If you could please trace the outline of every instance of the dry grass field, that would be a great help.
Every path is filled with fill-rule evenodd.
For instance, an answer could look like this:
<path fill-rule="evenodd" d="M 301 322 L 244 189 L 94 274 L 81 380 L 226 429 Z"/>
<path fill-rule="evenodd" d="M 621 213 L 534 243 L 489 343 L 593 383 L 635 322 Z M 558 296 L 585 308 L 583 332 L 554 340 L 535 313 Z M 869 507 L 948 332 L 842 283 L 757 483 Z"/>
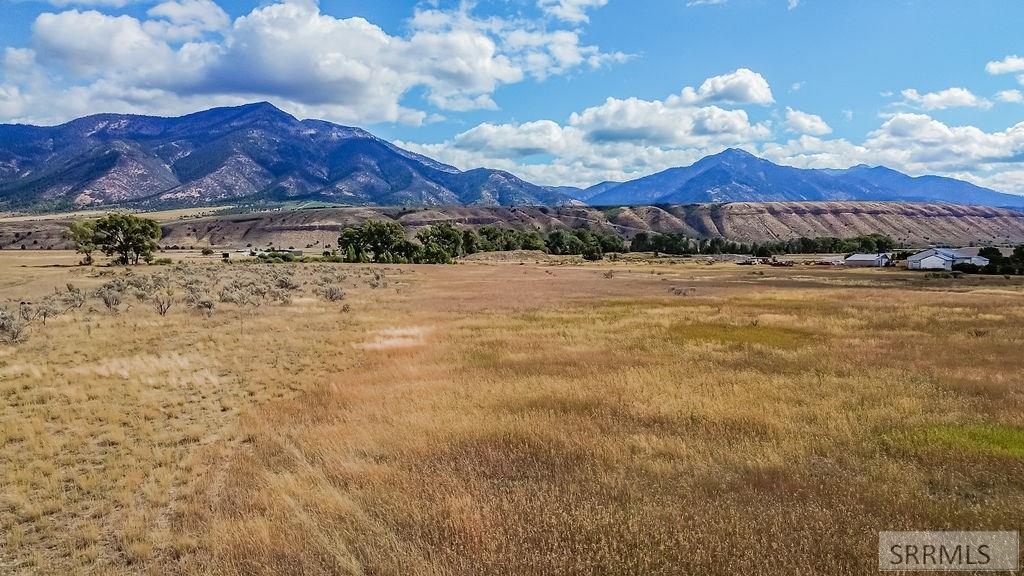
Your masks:
<path fill-rule="evenodd" d="M 0 306 L 39 301 L 70 283 L 89 294 L 117 289 L 123 300 L 113 311 L 92 294 L 81 307 L 32 325 L 24 342 L 0 346 L 0 574 L 361 575 L 757 575 L 874 574 L 879 529 L 1020 529 L 1024 522 L 1024 287 L 1019 278 L 936 279 L 904 272 L 801 267 L 782 269 L 684 263 L 469 262 L 454 266 L 257 265 L 193 258 L 183 265 L 126 269 L 74 266 L 74 254 L 54 252 L 1 252 Z M 173 306 L 162 316 L 154 302 L 167 291 Z"/>

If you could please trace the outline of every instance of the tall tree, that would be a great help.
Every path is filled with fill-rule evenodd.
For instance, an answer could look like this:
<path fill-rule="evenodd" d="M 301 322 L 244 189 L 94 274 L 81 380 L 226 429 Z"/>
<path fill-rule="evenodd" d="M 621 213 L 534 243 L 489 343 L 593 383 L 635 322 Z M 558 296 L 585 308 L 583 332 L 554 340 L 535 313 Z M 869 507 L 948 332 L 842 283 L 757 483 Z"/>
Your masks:
<path fill-rule="evenodd" d="M 126 265 L 137 265 L 140 260 L 150 260 L 158 247 L 157 242 L 161 236 L 161 230 L 159 225 L 156 221 L 139 217 L 129 214 L 121 214 L 115 213 L 100 219 L 95 223 L 95 232 L 94 236 L 96 245 L 107 255 L 118 255 L 114 263 Z"/>
<path fill-rule="evenodd" d="M 404 229 L 401 224 L 391 221 L 367 220 L 358 228 L 346 228 L 339 238 L 338 243 L 341 250 L 345 252 L 345 260 L 351 262 L 362 262 L 371 261 L 377 263 L 388 263 L 403 259 L 408 250 Z"/>
<path fill-rule="evenodd" d="M 366 220 L 361 227 L 361 235 L 365 246 L 374 262 L 392 262 L 398 249 L 405 241 L 405 231 L 402 225 L 397 222 L 391 221 Z"/>
<path fill-rule="evenodd" d="M 365 245 L 360 228 L 346 228 L 339 237 L 338 242 L 339 247 L 345 254 L 344 258 L 346 262 L 355 263 L 365 262 L 367 258 Z"/>
<path fill-rule="evenodd" d="M 424 247 L 435 245 L 429 252 L 436 255 L 439 251 L 444 253 L 448 256 L 442 259 L 446 262 L 463 254 L 464 237 L 461 231 L 450 223 L 443 223 L 424 228 L 417 233 L 416 238 Z"/>
<path fill-rule="evenodd" d="M 91 265 L 94 261 L 92 254 L 97 249 L 96 240 L 96 221 L 83 220 L 85 221 L 75 221 L 71 223 L 68 229 L 68 234 L 76 246 L 76 251 L 84 256 L 80 264 L 87 265 Z"/>

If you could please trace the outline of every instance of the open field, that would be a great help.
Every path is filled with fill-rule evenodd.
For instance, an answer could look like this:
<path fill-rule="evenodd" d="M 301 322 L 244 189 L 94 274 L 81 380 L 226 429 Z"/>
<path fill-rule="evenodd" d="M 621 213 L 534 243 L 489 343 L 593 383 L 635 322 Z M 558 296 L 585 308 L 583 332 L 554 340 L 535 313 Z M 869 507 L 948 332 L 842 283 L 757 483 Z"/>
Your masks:
<path fill-rule="evenodd" d="M 226 264 L 190 255 L 182 265 L 125 269 L 75 267 L 76 254 L 55 251 L 0 252 L 0 307 L 36 302 L 70 283 L 88 293 L 116 290 L 123 298 L 113 311 L 91 294 L 81 307 L 31 325 L 25 341 L 0 346 L 0 574 L 294 574 L 409 575 L 566 574 L 835 575 L 876 573 L 878 530 L 931 529 L 1020 529 L 1024 522 L 1024 283 L 1020 278 L 974 277 L 944 279 L 894 270 L 748 267 L 672 262 L 468 262 L 453 266 L 394 266 L 306 264 Z M 153 303 L 169 286 L 175 304 L 162 316 Z"/>

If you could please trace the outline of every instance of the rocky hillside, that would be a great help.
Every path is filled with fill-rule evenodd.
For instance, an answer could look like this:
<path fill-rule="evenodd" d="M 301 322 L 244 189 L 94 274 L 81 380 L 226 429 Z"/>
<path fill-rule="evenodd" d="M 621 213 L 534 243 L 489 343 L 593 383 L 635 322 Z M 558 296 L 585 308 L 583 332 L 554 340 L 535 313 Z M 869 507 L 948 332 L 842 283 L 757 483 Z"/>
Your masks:
<path fill-rule="evenodd" d="M 397 220 L 410 229 L 447 221 L 469 226 L 494 225 L 549 231 L 561 227 L 585 227 L 630 237 L 640 232 L 677 233 L 703 238 L 720 236 L 746 242 L 798 237 L 849 237 L 878 232 L 912 245 L 948 243 L 957 245 L 1024 242 L 1024 212 L 994 208 L 927 204 L 850 202 L 846 203 L 751 203 L 600 209 L 585 207 L 452 207 L 418 210 L 368 208 L 310 210 L 215 218 L 174 224 L 167 227 L 165 244 L 264 245 L 267 241 L 299 247 L 318 242 L 331 242 L 344 225 L 355 224 L 367 218 L 388 218 Z"/>
<path fill-rule="evenodd" d="M 314 120 L 299 120 L 269 104 L 261 103 L 231 108 L 219 108 L 175 118 L 106 114 L 86 117 L 55 127 L 0 125 L 0 208 L 64 210 L 117 204 L 148 209 L 165 207 L 296 200 L 315 200 L 354 205 L 511 205 L 516 204 L 551 205 L 574 201 L 557 191 L 536 186 L 503 171 L 483 169 L 463 171 L 402 149 L 363 130 Z"/>
<path fill-rule="evenodd" d="M 285 247 L 320 249 L 333 246 L 341 229 L 372 218 L 397 220 L 411 230 L 440 222 L 452 222 L 462 226 L 494 225 L 548 231 L 562 227 L 586 227 L 631 238 L 639 232 L 678 233 L 701 238 L 723 236 L 737 241 L 752 242 L 799 237 L 850 237 L 871 233 L 884 233 L 912 247 L 943 243 L 956 245 L 1024 243 L 1024 212 L 994 208 L 930 204 L 857 202 L 807 203 L 750 203 L 598 209 L 587 207 L 454 207 L 410 209 L 369 207 L 312 209 L 224 215 L 168 221 L 163 224 L 165 246 L 212 246 L 230 248 L 273 245 Z M 0 221 L 0 247 L 8 249 L 39 249 L 67 247 L 63 234 L 67 221 L 53 220 Z"/>

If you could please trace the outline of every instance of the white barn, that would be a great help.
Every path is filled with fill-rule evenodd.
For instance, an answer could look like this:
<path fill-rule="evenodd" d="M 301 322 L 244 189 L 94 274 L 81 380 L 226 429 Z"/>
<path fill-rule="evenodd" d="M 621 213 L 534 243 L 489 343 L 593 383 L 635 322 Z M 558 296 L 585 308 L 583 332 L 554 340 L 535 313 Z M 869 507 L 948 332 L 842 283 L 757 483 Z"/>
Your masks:
<path fill-rule="evenodd" d="M 979 266 L 984 266 L 988 264 L 989 260 L 977 254 L 977 249 L 957 249 L 938 248 L 922 251 L 907 258 L 907 269 L 916 270 L 952 270 L 953 266 L 959 264 L 973 264 Z"/>
<path fill-rule="evenodd" d="M 851 255 L 844 260 L 844 265 L 854 267 L 884 267 L 889 265 L 891 261 L 890 255 L 883 253 L 861 253 Z"/>

